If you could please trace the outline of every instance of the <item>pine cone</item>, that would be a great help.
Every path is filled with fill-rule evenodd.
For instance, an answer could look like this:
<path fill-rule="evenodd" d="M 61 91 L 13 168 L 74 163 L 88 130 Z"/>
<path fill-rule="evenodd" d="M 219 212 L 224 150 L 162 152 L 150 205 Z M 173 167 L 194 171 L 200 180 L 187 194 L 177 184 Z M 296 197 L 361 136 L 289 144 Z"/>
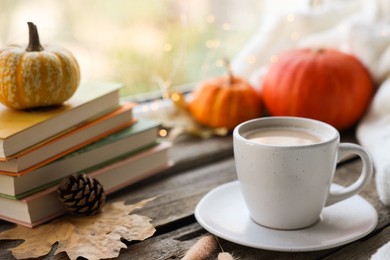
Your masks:
<path fill-rule="evenodd" d="M 91 179 L 85 173 L 80 175 L 72 175 L 65 179 L 58 189 L 57 191 L 60 199 L 66 206 L 69 213 L 79 216 L 84 216 L 97 214 L 105 203 L 105 199 L 106 197 L 102 185 L 95 179 Z"/>

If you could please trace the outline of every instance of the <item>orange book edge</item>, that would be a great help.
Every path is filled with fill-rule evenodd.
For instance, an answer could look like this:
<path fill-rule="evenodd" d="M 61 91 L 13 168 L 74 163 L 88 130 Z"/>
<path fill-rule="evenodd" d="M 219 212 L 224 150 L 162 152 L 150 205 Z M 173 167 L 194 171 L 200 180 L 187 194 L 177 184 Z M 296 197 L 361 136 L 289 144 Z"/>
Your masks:
<path fill-rule="evenodd" d="M 11 155 L 6 157 L 0 157 L 0 161 L 8 161 L 17 158 L 21 157 L 26 154 L 38 149 L 43 146 L 47 144 L 57 140 L 61 138 L 79 131 L 97 124 L 116 115 L 124 112 L 128 110 L 133 109 L 136 104 L 134 103 L 128 102 L 122 104 L 118 107 L 111 111 L 97 117 L 92 118 L 68 129 L 64 130 L 64 131 L 46 139 L 17 153 Z"/>
<path fill-rule="evenodd" d="M 0 174 L 11 176 L 15 177 L 23 175 L 51 162 L 57 159 L 81 148 L 96 141 L 100 140 L 100 139 L 116 132 L 132 125 L 137 121 L 134 119 L 127 122 L 109 130 L 83 142 L 82 142 L 75 146 L 71 148 L 57 154 L 45 160 L 26 169 L 19 172 L 14 172 L 0 171 Z M 42 145 L 34 147 L 35 148 L 28 151 L 29 153 L 43 146 L 57 141 L 63 138 L 85 129 L 86 128 L 93 126 L 113 116 L 121 113 L 126 111 L 130 109 L 134 106 L 131 102 L 127 104 L 125 104 L 118 109 L 102 117 L 79 128 L 73 131 L 65 133 L 66 134 L 56 137 L 56 138 L 42 144 Z M 23 153 L 23 154 L 27 154 L 27 152 Z"/>

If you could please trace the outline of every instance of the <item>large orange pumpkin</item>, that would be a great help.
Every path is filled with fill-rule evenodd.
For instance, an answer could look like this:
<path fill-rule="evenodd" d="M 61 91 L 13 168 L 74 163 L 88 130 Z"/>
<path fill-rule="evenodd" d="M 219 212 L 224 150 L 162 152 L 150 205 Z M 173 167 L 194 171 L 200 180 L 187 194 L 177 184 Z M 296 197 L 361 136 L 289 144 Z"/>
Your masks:
<path fill-rule="evenodd" d="M 0 49 L 0 102 L 9 107 L 17 109 L 23 109 L 61 104 L 72 96 L 78 87 L 80 80 L 80 72 L 78 64 L 72 54 L 63 48 L 57 46 L 43 45 L 40 44 L 38 32 L 36 26 L 29 22 L 30 39 L 29 44 L 26 48 L 14 45 Z"/>
<path fill-rule="evenodd" d="M 193 93 L 193 98 L 189 105 L 189 110 L 195 120 L 207 126 L 214 128 L 225 128 L 231 130 L 240 123 L 260 116 L 261 114 L 261 100 L 259 95 L 253 87 L 245 80 L 231 75 L 225 76 L 221 76 L 201 83 Z"/>
<path fill-rule="evenodd" d="M 353 56 L 336 50 L 328 49 L 321 49 L 317 50 L 309 49 L 296 49 L 281 54 L 276 62 L 271 65 L 263 80 L 262 87 L 262 95 L 263 101 L 269 113 L 276 116 L 297 116 L 311 118 L 326 122 L 341 130 L 352 126 L 361 118 L 370 102 L 374 89 L 372 80 L 369 73 L 359 60 Z"/>

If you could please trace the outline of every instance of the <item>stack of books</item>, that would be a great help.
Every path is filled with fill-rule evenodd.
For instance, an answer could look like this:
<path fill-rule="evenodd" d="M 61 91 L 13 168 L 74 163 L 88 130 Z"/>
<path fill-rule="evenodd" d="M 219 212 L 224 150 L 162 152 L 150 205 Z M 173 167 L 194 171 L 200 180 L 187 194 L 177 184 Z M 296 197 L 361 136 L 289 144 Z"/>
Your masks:
<path fill-rule="evenodd" d="M 119 98 L 120 84 L 90 82 L 81 84 L 73 97 L 61 106 L 19 111 L 0 106 L 0 219 L 31 227 L 41 224 L 63 214 L 66 210 L 57 195 L 57 189 L 63 179 L 73 174 L 85 173 L 100 182 L 108 194 L 159 172 L 170 165 L 168 158 L 169 143 L 159 141 L 158 136 L 159 122 L 134 117 L 133 113 L 134 103 L 121 103 Z"/>

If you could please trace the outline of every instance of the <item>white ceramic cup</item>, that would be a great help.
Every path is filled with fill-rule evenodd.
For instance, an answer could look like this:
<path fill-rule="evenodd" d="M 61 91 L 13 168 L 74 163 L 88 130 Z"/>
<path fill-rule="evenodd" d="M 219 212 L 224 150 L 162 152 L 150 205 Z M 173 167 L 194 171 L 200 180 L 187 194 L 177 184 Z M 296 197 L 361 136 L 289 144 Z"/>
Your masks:
<path fill-rule="evenodd" d="M 338 131 L 333 127 L 325 123 L 310 119 L 294 117 L 265 117 L 244 122 L 236 127 L 233 132 L 235 164 L 238 178 L 243 196 L 251 217 L 257 223 L 267 227 L 279 229 L 300 229 L 314 224 L 319 218 L 323 208 L 346 199 L 358 193 L 371 179 L 373 172 L 373 166 L 370 157 L 362 147 L 351 143 L 341 143 Z M 309 131 L 319 137 L 322 141 L 312 144 L 291 146 L 260 144 L 247 139 L 251 133 L 270 127 L 275 128 L 292 128 L 300 130 Z M 359 156 L 362 161 L 362 169 L 360 177 L 351 185 L 338 191 L 329 191 L 334 176 L 337 163 L 344 155 L 355 154 Z"/>

